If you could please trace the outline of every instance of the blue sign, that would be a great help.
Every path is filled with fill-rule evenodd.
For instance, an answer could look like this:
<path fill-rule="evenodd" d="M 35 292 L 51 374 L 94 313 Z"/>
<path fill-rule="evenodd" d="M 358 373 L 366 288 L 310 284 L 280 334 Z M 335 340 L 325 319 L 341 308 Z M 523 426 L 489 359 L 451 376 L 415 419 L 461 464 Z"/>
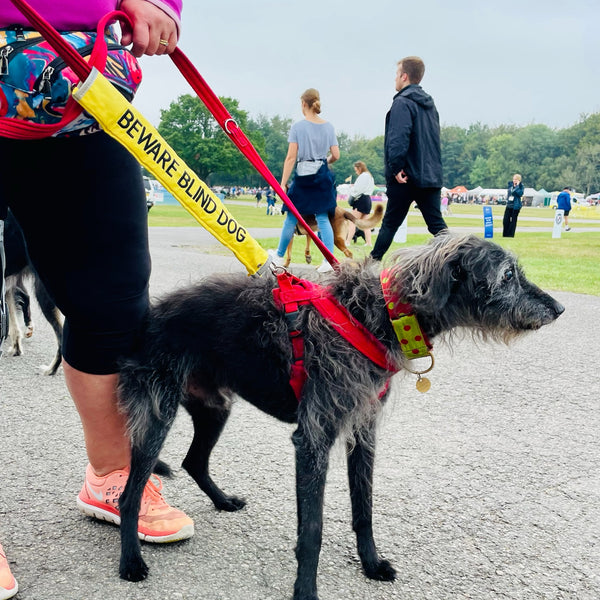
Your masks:
<path fill-rule="evenodd" d="M 492 207 L 485 205 L 483 207 L 484 231 L 484 238 L 493 238 L 493 220 Z"/>

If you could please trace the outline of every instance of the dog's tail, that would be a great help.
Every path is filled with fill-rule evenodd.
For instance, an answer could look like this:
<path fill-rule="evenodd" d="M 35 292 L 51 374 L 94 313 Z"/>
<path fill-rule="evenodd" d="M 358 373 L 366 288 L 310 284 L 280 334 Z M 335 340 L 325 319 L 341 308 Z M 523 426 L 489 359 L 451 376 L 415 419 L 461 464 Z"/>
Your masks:
<path fill-rule="evenodd" d="M 367 229 L 372 229 L 378 226 L 381 222 L 383 218 L 384 211 L 384 207 L 381 203 L 377 203 L 374 207 L 373 213 L 362 219 L 358 219 L 349 213 L 353 218 L 349 219 L 359 228 L 364 230 Z"/>

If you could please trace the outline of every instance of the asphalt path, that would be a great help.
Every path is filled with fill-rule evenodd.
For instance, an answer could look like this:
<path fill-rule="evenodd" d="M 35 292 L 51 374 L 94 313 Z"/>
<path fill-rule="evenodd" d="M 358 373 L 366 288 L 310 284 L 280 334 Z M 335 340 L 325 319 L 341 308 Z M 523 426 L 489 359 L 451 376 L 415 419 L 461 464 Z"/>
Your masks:
<path fill-rule="evenodd" d="M 352 534 L 343 449 L 334 450 L 326 491 L 324 537 L 318 580 L 321 600 L 497 600 L 516 599 L 597 600 L 600 596 L 600 425 L 598 369 L 600 358 L 600 297 L 555 292 L 567 310 L 556 323 L 519 340 L 511 346 L 475 344 L 468 338 L 446 345 L 437 343 L 431 390 L 425 395 L 415 391 L 415 376 L 395 377 L 391 400 L 381 419 L 374 487 L 374 530 L 381 554 L 392 561 L 399 574 L 396 583 L 371 582 L 362 575 Z M 39 366 L 50 361 L 55 348 L 51 330 L 38 314 L 35 335 L 25 343 L 24 357 L 0 357 L 0 537 L 20 585 L 19 600 L 281 600 L 291 598 L 295 573 L 294 551 L 296 524 L 291 426 L 276 422 L 240 400 L 211 459 L 215 480 L 228 492 L 245 496 L 249 505 L 238 513 L 219 513 L 180 468 L 165 484 L 166 499 L 195 518 L 196 535 L 186 542 L 160 546 L 144 544 L 143 552 L 151 570 L 147 581 L 133 585 L 118 578 L 119 535 L 116 527 L 88 519 L 76 511 L 75 498 L 82 484 L 86 459 L 79 419 L 65 389 L 62 371 L 54 377 L 42 376 Z M 238 272 L 244 269 L 232 257 L 215 254 L 214 244 L 201 229 L 151 229 L 153 266 L 152 293 L 158 295 L 214 272 Z M 162 455 L 173 466 L 179 466 L 192 436 L 189 418 L 181 411 Z"/>

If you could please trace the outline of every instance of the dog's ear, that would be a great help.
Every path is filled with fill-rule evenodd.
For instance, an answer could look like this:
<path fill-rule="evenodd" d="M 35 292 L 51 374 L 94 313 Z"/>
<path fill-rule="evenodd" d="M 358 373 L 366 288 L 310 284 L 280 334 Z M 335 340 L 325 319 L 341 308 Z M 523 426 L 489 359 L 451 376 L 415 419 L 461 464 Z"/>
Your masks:
<path fill-rule="evenodd" d="M 394 254 L 395 262 L 393 268 L 399 292 L 415 309 L 417 313 L 434 315 L 445 308 L 451 295 L 468 279 L 468 269 L 465 263 L 465 252 L 477 241 L 468 236 L 459 236 L 448 233 L 440 233 L 423 246 L 408 247 L 401 250 Z"/>

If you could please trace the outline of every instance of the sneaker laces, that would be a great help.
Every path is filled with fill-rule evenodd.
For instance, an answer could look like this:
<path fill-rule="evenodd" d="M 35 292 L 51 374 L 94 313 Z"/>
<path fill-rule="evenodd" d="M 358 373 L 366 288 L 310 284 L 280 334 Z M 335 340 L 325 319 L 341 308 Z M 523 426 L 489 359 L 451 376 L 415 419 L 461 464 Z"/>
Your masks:
<path fill-rule="evenodd" d="M 143 496 L 145 497 L 149 496 L 152 501 L 161 503 L 165 503 L 161 493 L 163 486 L 161 478 L 157 475 L 153 473 L 148 480 L 145 486 Z M 156 483 L 152 480 L 155 479 Z"/>

